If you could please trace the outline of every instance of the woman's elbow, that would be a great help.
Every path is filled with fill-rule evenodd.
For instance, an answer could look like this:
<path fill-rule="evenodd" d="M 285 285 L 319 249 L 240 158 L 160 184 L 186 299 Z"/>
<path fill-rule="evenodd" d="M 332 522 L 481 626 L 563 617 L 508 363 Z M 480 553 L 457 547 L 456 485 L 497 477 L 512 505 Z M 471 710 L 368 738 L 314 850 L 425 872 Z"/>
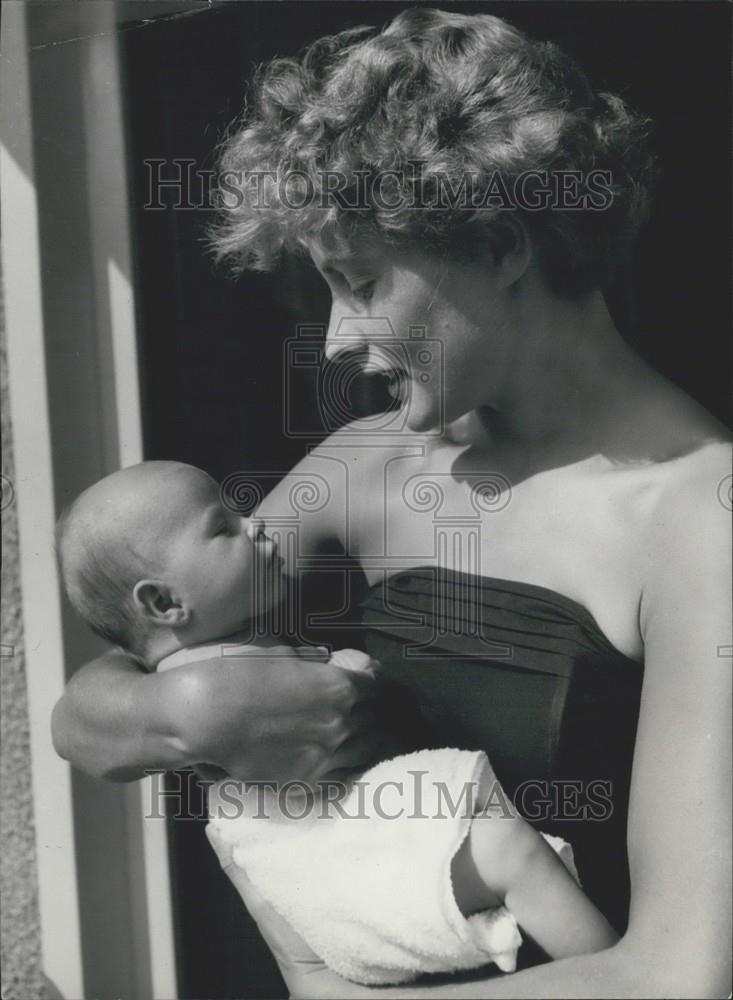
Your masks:
<path fill-rule="evenodd" d="M 115 782 L 127 782 L 138 779 L 141 775 L 139 768 L 132 768 L 121 761 L 114 760 L 107 746 L 102 747 L 97 740 L 93 747 L 93 741 L 83 739 L 83 725 L 76 719 L 68 693 L 64 693 L 52 710 L 50 727 L 52 744 L 59 757 L 67 761 L 74 767 L 91 777 L 96 779 Z"/>
<path fill-rule="evenodd" d="M 68 699 L 65 693 L 54 706 L 51 717 L 51 736 L 54 749 L 57 755 L 92 777 L 99 778 L 105 778 L 103 758 L 99 754 L 85 755 L 79 745 L 78 728 L 74 726 Z"/>
<path fill-rule="evenodd" d="M 697 1000 L 726 1000 L 731 992 L 730 941 L 718 941 L 707 945 L 701 942 L 696 930 L 700 920 L 690 913 L 690 933 L 683 936 L 660 932 L 657 939 L 643 940 L 628 932 L 612 950 L 622 965 L 621 979 L 633 982 L 649 1000 L 675 998 Z M 628 995 L 638 995 L 633 990 Z"/>
<path fill-rule="evenodd" d="M 54 706 L 51 717 L 51 732 L 52 744 L 56 753 L 65 760 L 70 760 L 72 755 L 72 743 L 71 736 L 72 728 L 69 724 L 68 717 L 68 708 L 64 694 Z"/>

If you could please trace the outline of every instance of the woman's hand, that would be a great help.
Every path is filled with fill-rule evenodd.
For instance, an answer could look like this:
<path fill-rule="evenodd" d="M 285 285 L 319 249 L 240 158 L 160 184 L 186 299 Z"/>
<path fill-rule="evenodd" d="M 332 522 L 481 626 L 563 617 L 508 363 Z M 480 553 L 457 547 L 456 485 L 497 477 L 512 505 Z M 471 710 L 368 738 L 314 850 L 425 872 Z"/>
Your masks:
<path fill-rule="evenodd" d="M 166 675 L 180 682 L 173 696 L 177 699 L 177 727 L 190 762 L 201 761 L 215 764 L 242 781 L 301 781 L 312 783 L 333 773 L 367 765 L 378 756 L 380 743 L 372 705 L 378 690 L 372 661 L 365 657 L 360 670 L 346 670 L 328 661 L 328 652 L 318 647 L 275 647 L 254 655 L 228 656 L 180 667 Z"/>
<path fill-rule="evenodd" d="M 70 682 L 53 715 L 53 737 L 57 751 L 87 773 L 112 780 L 135 780 L 149 769 L 169 769 L 207 762 L 242 780 L 315 781 L 335 771 L 365 766 L 379 755 L 381 737 L 374 722 L 373 704 L 378 688 L 370 662 L 362 662 L 361 669 L 346 670 L 328 662 L 327 651 L 312 646 L 299 650 L 278 646 L 258 655 L 226 656 L 190 664 L 159 674 L 143 674 L 127 656 L 113 652 L 84 667 Z"/>

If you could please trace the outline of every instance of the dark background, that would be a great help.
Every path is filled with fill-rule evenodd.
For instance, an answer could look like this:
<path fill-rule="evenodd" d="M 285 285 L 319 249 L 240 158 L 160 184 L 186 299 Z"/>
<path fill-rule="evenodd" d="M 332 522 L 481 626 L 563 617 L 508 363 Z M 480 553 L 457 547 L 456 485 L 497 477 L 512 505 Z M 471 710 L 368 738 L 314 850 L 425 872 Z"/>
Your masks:
<path fill-rule="evenodd" d="M 383 24 L 407 4 L 402 3 L 231 2 L 185 16 L 169 16 L 122 32 L 133 192 L 135 260 L 143 382 L 145 457 L 177 459 L 204 467 L 218 479 L 235 470 L 284 472 L 304 453 L 307 442 L 283 434 L 282 342 L 294 333 L 295 322 L 326 322 L 329 296 L 316 275 L 297 263 L 274 275 L 247 274 L 236 283 L 216 272 L 204 252 L 203 229 L 209 219 L 206 211 L 144 209 L 150 184 L 145 159 L 189 158 L 200 170 L 213 167 L 213 150 L 226 125 L 240 113 L 245 87 L 256 61 L 295 53 L 309 40 L 359 23 Z M 497 13 L 535 36 L 554 40 L 578 59 L 596 88 L 615 92 L 654 120 L 653 144 L 663 168 L 652 217 L 639 243 L 632 278 L 632 308 L 624 301 L 616 309 L 623 331 L 650 361 L 725 422 L 729 422 L 730 349 L 729 12 L 728 4 L 697 2 L 605 2 L 444 3 L 457 11 Z M 268 997 L 285 995 L 273 962 L 206 844 L 201 822 L 170 823 L 182 997 Z M 304 420 L 314 416 L 315 402 L 305 389 L 297 402 Z M 375 404 L 366 391 L 359 406 Z"/>

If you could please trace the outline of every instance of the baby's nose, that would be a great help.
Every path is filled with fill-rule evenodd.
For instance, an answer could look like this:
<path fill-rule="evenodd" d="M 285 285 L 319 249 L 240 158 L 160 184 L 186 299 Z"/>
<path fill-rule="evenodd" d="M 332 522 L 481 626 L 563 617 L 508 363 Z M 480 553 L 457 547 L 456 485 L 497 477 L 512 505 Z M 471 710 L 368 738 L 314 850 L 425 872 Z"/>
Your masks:
<path fill-rule="evenodd" d="M 259 517 L 253 517 L 249 519 L 249 523 L 247 527 L 247 532 L 248 536 L 252 542 L 258 542 L 266 539 L 265 526 L 265 522 L 263 518 Z"/>

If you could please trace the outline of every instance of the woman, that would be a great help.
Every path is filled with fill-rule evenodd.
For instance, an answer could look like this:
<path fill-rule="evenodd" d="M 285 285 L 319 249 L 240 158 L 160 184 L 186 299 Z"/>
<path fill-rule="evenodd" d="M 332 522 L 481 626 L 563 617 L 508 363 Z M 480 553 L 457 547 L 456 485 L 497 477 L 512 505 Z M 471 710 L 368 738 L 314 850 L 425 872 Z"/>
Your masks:
<path fill-rule="evenodd" d="M 405 426 L 368 421 L 341 429 L 302 462 L 295 474 L 328 485 L 323 501 L 300 513 L 297 559 L 288 552 L 291 571 L 335 544 L 360 565 L 369 587 L 362 601 L 368 648 L 390 677 L 418 695 L 431 711 L 441 739 L 487 749 L 498 774 L 532 818 L 565 832 L 576 848 L 585 890 L 623 933 L 618 945 L 602 953 L 527 968 L 509 977 L 380 990 L 381 996 L 722 996 L 728 993 L 730 866 L 730 664 L 718 653 L 730 641 L 729 518 L 719 496 L 731 463 L 727 433 L 712 417 L 638 358 L 618 334 L 604 300 L 644 215 L 652 171 L 639 121 L 614 97 L 593 94 L 580 71 L 552 45 L 533 42 L 497 18 L 410 9 L 381 32 L 360 28 L 313 44 L 301 61 L 277 60 L 259 75 L 251 115 L 224 147 L 225 211 L 217 248 L 241 266 L 269 268 L 281 249 L 306 249 L 334 297 L 326 348 L 329 356 L 386 372 Z M 362 726 L 369 713 L 349 713 L 368 678 L 342 678 L 325 664 L 274 663 L 266 692 L 251 673 L 226 662 L 144 677 L 112 653 L 75 676 L 53 719 L 57 748 L 81 766 L 112 777 L 135 777 L 144 766 L 176 766 L 206 759 L 241 777 L 311 777 L 366 761 L 375 750 Z M 322 969 L 239 876 L 234 881 L 255 913 L 295 996 L 368 994 Z M 260 512 L 271 526 L 288 511 L 292 478 L 267 498 Z"/>

